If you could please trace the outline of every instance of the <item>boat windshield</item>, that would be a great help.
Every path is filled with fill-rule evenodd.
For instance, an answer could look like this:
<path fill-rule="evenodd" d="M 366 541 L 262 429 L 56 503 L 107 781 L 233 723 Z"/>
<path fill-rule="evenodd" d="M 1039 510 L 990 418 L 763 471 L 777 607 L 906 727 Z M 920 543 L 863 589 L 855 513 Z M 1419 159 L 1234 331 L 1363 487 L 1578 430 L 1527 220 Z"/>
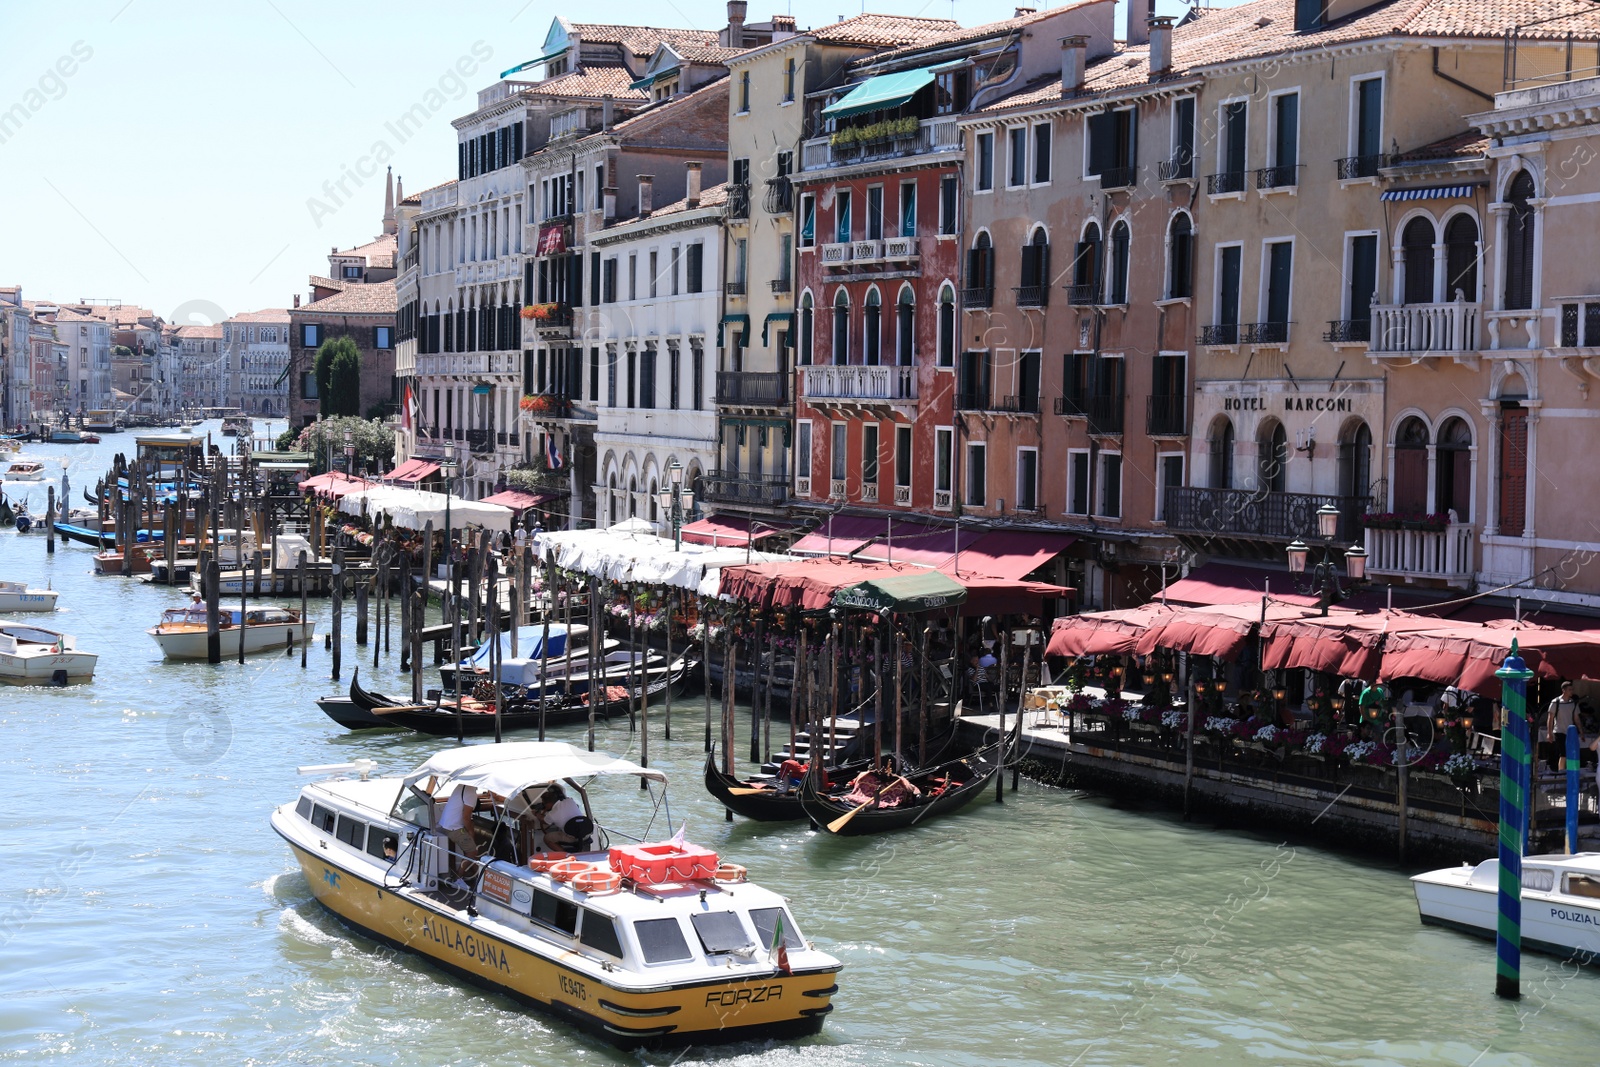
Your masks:
<path fill-rule="evenodd" d="M 754 947 L 736 912 L 713 911 L 693 914 L 690 919 L 707 955 L 731 953 Z"/>
<path fill-rule="evenodd" d="M 163 612 L 160 620 L 162 624 L 191 624 L 206 625 L 206 613 L 203 607 L 171 609 Z"/>

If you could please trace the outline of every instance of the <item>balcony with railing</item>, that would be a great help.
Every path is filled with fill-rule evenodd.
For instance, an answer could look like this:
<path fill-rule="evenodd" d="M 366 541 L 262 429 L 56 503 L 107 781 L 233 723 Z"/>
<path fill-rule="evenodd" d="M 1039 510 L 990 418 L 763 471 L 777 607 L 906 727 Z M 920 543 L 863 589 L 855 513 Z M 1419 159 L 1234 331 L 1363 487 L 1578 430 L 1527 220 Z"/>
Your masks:
<path fill-rule="evenodd" d="M 726 214 L 729 219 L 737 220 L 748 219 L 750 212 L 750 186 L 746 183 L 728 183 L 726 190 Z"/>
<path fill-rule="evenodd" d="M 1367 344 L 1371 337 L 1371 319 L 1352 319 L 1350 320 L 1328 320 L 1329 329 L 1324 332 L 1323 341 L 1333 344 Z"/>
<path fill-rule="evenodd" d="M 1338 180 L 1349 180 L 1375 178 L 1381 168 L 1388 165 L 1388 155 L 1381 153 L 1340 158 L 1336 162 L 1336 175 Z"/>
<path fill-rule="evenodd" d="M 743 297 L 746 295 L 746 284 L 744 279 L 731 279 L 724 282 L 723 289 L 724 294 L 728 296 Z"/>
<path fill-rule="evenodd" d="M 1047 305 L 1050 286 L 1046 285 L 1028 285 L 1013 288 L 1016 305 L 1020 307 L 1042 307 Z"/>
<path fill-rule="evenodd" d="M 847 241 L 840 242 L 822 243 L 821 248 L 821 261 L 825 266 L 838 267 L 848 264 L 851 259 L 853 244 Z"/>
<path fill-rule="evenodd" d="M 904 261 L 918 260 L 920 249 L 919 239 L 915 236 L 887 237 L 883 243 L 882 255 L 885 260 Z"/>
<path fill-rule="evenodd" d="M 1067 394 L 1054 399 L 1054 411 L 1056 415 L 1066 417 L 1085 417 L 1087 413 L 1087 397 L 1077 394 Z"/>
<path fill-rule="evenodd" d="M 766 179 L 766 189 L 763 202 L 764 210 L 769 214 L 786 214 L 793 208 L 792 181 L 786 175 Z"/>
<path fill-rule="evenodd" d="M 716 401 L 719 405 L 768 407 L 786 405 L 788 401 L 787 390 L 788 374 L 767 372 L 718 371 L 716 382 Z"/>
<path fill-rule="evenodd" d="M 1099 176 L 1101 190 L 1108 190 L 1129 188 L 1137 184 L 1137 167 L 1132 166 L 1106 168 Z"/>
<path fill-rule="evenodd" d="M 543 303 L 534 305 L 531 321 L 537 335 L 544 338 L 567 338 L 571 336 L 574 315 L 572 307 L 564 303 Z"/>
<path fill-rule="evenodd" d="M 1260 168 L 1255 171 L 1255 185 L 1258 190 L 1284 189 L 1294 187 L 1298 184 L 1299 165 L 1285 165 Z"/>
<path fill-rule="evenodd" d="M 493 451 L 494 445 L 491 430 L 468 428 L 466 432 L 466 441 L 472 453 L 484 453 Z"/>
<path fill-rule="evenodd" d="M 767 505 L 782 505 L 788 497 L 788 479 L 780 475 L 752 475 L 734 471 L 712 470 L 701 478 L 701 498 L 720 503 L 737 503 Z"/>
<path fill-rule="evenodd" d="M 1367 511 L 1372 498 L 1235 489 L 1168 486 L 1164 492 L 1163 513 L 1169 530 L 1177 532 L 1286 542 L 1298 539 L 1319 540 L 1317 511 L 1330 504 L 1340 512 L 1335 540 L 1349 545 L 1361 537 L 1360 516 Z"/>
<path fill-rule="evenodd" d="M 802 397 L 809 401 L 823 401 L 864 405 L 916 402 L 917 396 L 916 367 L 883 365 L 811 365 L 800 368 L 800 389 Z"/>
<path fill-rule="evenodd" d="M 1154 394 L 1147 397 L 1147 435 L 1154 437 L 1161 436 L 1184 436 L 1188 434 L 1186 396 L 1182 394 Z"/>
<path fill-rule="evenodd" d="M 1240 325 L 1240 335 L 1242 343 L 1246 344 L 1266 346 L 1286 346 L 1289 341 L 1291 322 L 1260 322 Z"/>
<path fill-rule="evenodd" d="M 1159 180 L 1164 182 L 1175 181 L 1192 180 L 1195 175 L 1193 155 L 1181 155 L 1172 159 L 1161 161 L 1158 166 Z"/>
<path fill-rule="evenodd" d="M 881 238 L 853 241 L 851 248 L 851 260 L 855 263 L 862 264 L 878 262 L 883 258 L 883 242 Z"/>
<path fill-rule="evenodd" d="M 954 115 L 921 120 L 915 129 L 908 132 L 889 132 L 864 138 L 854 133 L 854 128 L 844 128 L 831 135 L 811 139 L 801 144 L 801 169 L 809 170 L 911 156 L 934 152 L 958 152 L 961 147 L 961 135 Z"/>
<path fill-rule="evenodd" d="M 976 308 L 980 309 L 993 308 L 993 286 L 982 286 L 980 287 L 966 287 L 961 290 L 961 300 L 964 307 L 971 309 Z"/>
<path fill-rule="evenodd" d="M 1092 283 L 1072 284 L 1065 286 L 1069 305 L 1076 307 L 1090 307 L 1097 306 L 1100 302 L 1100 286 L 1097 281 Z"/>
<path fill-rule="evenodd" d="M 1398 528 L 1390 529 L 1366 528 L 1364 545 L 1368 555 L 1367 568 L 1369 573 L 1399 576 L 1408 580 L 1437 579 L 1452 584 L 1466 585 L 1475 574 L 1474 557 L 1475 537 L 1471 523 L 1451 522 L 1442 529 Z"/>
<path fill-rule="evenodd" d="M 775 295 L 781 295 L 793 293 L 793 280 L 791 276 L 784 276 L 770 279 L 771 292 Z"/>
<path fill-rule="evenodd" d="M 1239 343 L 1241 331 L 1241 324 L 1233 323 L 1220 324 L 1201 326 L 1196 340 L 1199 345 L 1205 347 L 1228 347 L 1235 346 Z"/>
<path fill-rule="evenodd" d="M 1394 353 L 1411 355 L 1426 354 L 1466 354 L 1475 352 L 1479 346 L 1480 304 L 1460 300 L 1447 303 L 1392 305 L 1372 305 L 1368 351 L 1373 354 Z"/>
<path fill-rule="evenodd" d="M 1125 420 L 1125 397 L 1121 395 L 1091 395 L 1084 406 L 1088 424 L 1087 428 L 1090 435 L 1120 435 L 1124 432 Z"/>
<path fill-rule="evenodd" d="M 1230 171 L 1211 174 L 1207 178 L 1207 194 L 1212 195 L 1239 194 L 1245 190 L 1246 171 Z"/>

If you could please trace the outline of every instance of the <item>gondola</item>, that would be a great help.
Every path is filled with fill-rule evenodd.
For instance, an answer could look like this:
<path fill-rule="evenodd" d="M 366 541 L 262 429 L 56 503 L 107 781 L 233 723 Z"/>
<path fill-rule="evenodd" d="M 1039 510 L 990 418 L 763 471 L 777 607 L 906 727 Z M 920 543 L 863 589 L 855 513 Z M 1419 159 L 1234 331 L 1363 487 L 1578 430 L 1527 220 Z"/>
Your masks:
<path fill-rule="evenodd" d="M 368 693 L 358 683 L 359 668 L 352 677 L 348 695 L 321 697 L 316 702 L 319 708 L 339 725 L 352 730 L 379 728 L 394 728 L 398 725 L 372 713 L 372 708 L 380 706 L 397 706 L 403 703 L 380 693 Z"/>
<path fill-rule="evenodd" d="M 755 821 L 766 822 L 800 821 L 807 817 L 800 803 L 800 792 L 797 788 L 781 794 L 774 788 L 763 788 L 728 775 L 718 768 L 714 746 L 707 756 L 704 772 L 705 787 L 712 797 L 735 814 Z M 825 770 L 830 786 L 842 785 L 870 766 L 871 760 L 854 760 Z"/>
<path fill-rule="evenodd" d="M 109 549 L 115 547 L 116 539 L 114 532 L 103 532 L 66 522 L 56 522 L 53 527 L 64 539 L 102 549 Z"/>
<path fill-rule="evenodd" d="M 906 806 L 887 808 L 868 806 L 858 811 L 858 805 L 825 795 L 819 791 L 816 776 L 808 776 L 801 787 L 801 806 L 816 828 L 843 836 L 854 836 L 904 829 L 955 812 L 980 796 L 1004 766 L 1004 753 L 1013 751 L 1018 729 L 1014 727 L 1008 735 L 963 758 L 949 760 L 904 776 L 922 792 L 919 801 Z M 840 826 L 837 821 L 853 812 L 853 816 Z"/>
<path fill-rule="evenodd" d="M 374 705 L 365 711 L 391 725 L 435 736 L 482 736 L 494 733 L 496 717 L 492 700 L 484 701 L 466 695 L 457 703 L 418 706 L 411 704 Z M 586 722 L 591 709 L 582 696 L 559 696 L 548 693 L 542 710 L 537 696 L 508 700 L 499 718 L 502 732 L 537 728 L 542 720 L 547 727 Z M 645 691 L 646 701 L 663 696 L 670 685 L 674 694 L 679 693 L 697 665 L 693 657 L 683 656 L 647 686 Z M 619 685 L 607 689 L 607 700 L 596 705 L 593 712 L 598 719 L 627 714 L 636 696 Z M 368 693 L 369 700 L 377 695 Z"/>

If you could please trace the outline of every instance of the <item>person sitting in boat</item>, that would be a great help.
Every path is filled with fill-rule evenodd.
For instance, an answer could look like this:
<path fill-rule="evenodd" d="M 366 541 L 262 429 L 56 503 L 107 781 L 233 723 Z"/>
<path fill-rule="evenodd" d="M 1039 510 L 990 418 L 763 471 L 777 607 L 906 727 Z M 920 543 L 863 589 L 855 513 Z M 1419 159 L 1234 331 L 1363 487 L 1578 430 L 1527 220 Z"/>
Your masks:
<path fill-rule="evenodd" d="M 776 787 L 780 795 L 785 795 L 802 783 L 809 770 L 809 765 L 791 758 L 785 760 L 781 765 L 777 776 Z"/>
<path fill-rule="evenodd" d="M 576 801 L 569 797 L 560 784 L 550 784 L 541 798 L 537 811 L 543 834 L 543 848 L 547 851 L 570 851 L 583 842 L 566 830 L 570 821 L 585 814 Z"/>
<path fill-rule="evenodd" d="M 886 757 L 881 766 L 863 771 L 852 780 L 850 792 L 842 799 L 842 803 L 858 806 L 873 801 L 875 807 L 892 808 L 911 805 L 920 797 L 920 791 L 902 776 L 896 775 L 892 758 Z"/>

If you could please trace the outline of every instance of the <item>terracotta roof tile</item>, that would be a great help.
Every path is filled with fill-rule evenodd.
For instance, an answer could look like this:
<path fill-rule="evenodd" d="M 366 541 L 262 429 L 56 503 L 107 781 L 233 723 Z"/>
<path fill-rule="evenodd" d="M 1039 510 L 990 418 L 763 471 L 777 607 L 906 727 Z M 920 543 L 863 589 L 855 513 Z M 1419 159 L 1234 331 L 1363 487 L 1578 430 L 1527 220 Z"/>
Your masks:
<path fill-rule="evenodd" d="M 336 251 L 333 255 L 362 257 L 366 259 L 369 267 L 392 267 L 397 248 L 397 236 L 393 234 L 384 234 L 364 244 L 348 249 Z"/>
<path fill-rule="evenodd" d="M 647 94 L 628 88 L 635 77 L 624 67 L 614 66 L 589 65 L 579 70 L 569 72 L 531 84 L 521 92 L 563 98 L 602 97 L 610 93 L 623 103 L 641 102 L 648 99 Z"/>
<path fill-rule="evenodd" d="M 943 31 L 880 54 L 862 59 L 862 63 L 873 63 L 886 58 L 890 59 L 909 54 L 934 46 L 942 47 L 1017 32 L 1031 24 L 1061 14 L 1062 8 L 1048 8 L 1011 18 L 968 27 L 951 24 Z"/>
<path fill-rule="evenodd" d="M 1480 158 L 1486 155 L 1490 139 L 1477 131 L 1465 131 L 1400 154 L 1394 162 L 1401 165 L 1428 162 L 1438 162 Z"/>
<path fill-rule="evenodd" d="M 321 288 L 339 291 L 344 289 L 348 283 L 344 281 L 323 276 L 314 275 L 309 277 L 309 284 L 314 288 Z"/>
<path fill-rule="evenodd" d="M 373 314 L 394 313 L 397 308 L 397 295 L 394 281 L 378 283 L 349 285 L 341 292 L 317 301 L 303 305 L 294 311 L 301 313 L 358 313 Z"/>
<path fill-rule="evenodd" d="M 573 23 L 570 28 L 584 43 L 614 43 L 626 47 L 634 56 L 650 56 L 659 43 L 668 43 L 676 49 L 681 45 L 687 47 L 710 47 L 719 44 L 719 34 L 714 31 L 686 29 L 670 29 L 628 25 Z"/>
<path fill-rule="evenodd" d="M 222 336 L 222 327 L 218 325 L 183 325 L 177 327 L 175 332 L 179 338 L 189 340 L 220 340 Z"/>
<path fill-rule="evenodd" d="M 239 313 L 229 317 L 225 322 L 234 323 L 289 323 L 289 313 L 287 309 L 278 309 L 274 308 L 251 312 Z"/>
<path fill-rule="evenodd" d="M 664 215 L 724 205 L 727 201 L 727 183 L 719 183 L 715 185 L 703 188 L 699 203 L 693 210 L 689 207 L 687 197 L 653 209 L 650 218 L 654 219 Z"/>
<path fill-rule="evenodd" d="M 856 44 L 877 47 L 902 47 L 938 39 L 961 28 L 954 20 L 867 13 L 855 16 L 805 32 L 819 41 L 834 44 Z"/>

